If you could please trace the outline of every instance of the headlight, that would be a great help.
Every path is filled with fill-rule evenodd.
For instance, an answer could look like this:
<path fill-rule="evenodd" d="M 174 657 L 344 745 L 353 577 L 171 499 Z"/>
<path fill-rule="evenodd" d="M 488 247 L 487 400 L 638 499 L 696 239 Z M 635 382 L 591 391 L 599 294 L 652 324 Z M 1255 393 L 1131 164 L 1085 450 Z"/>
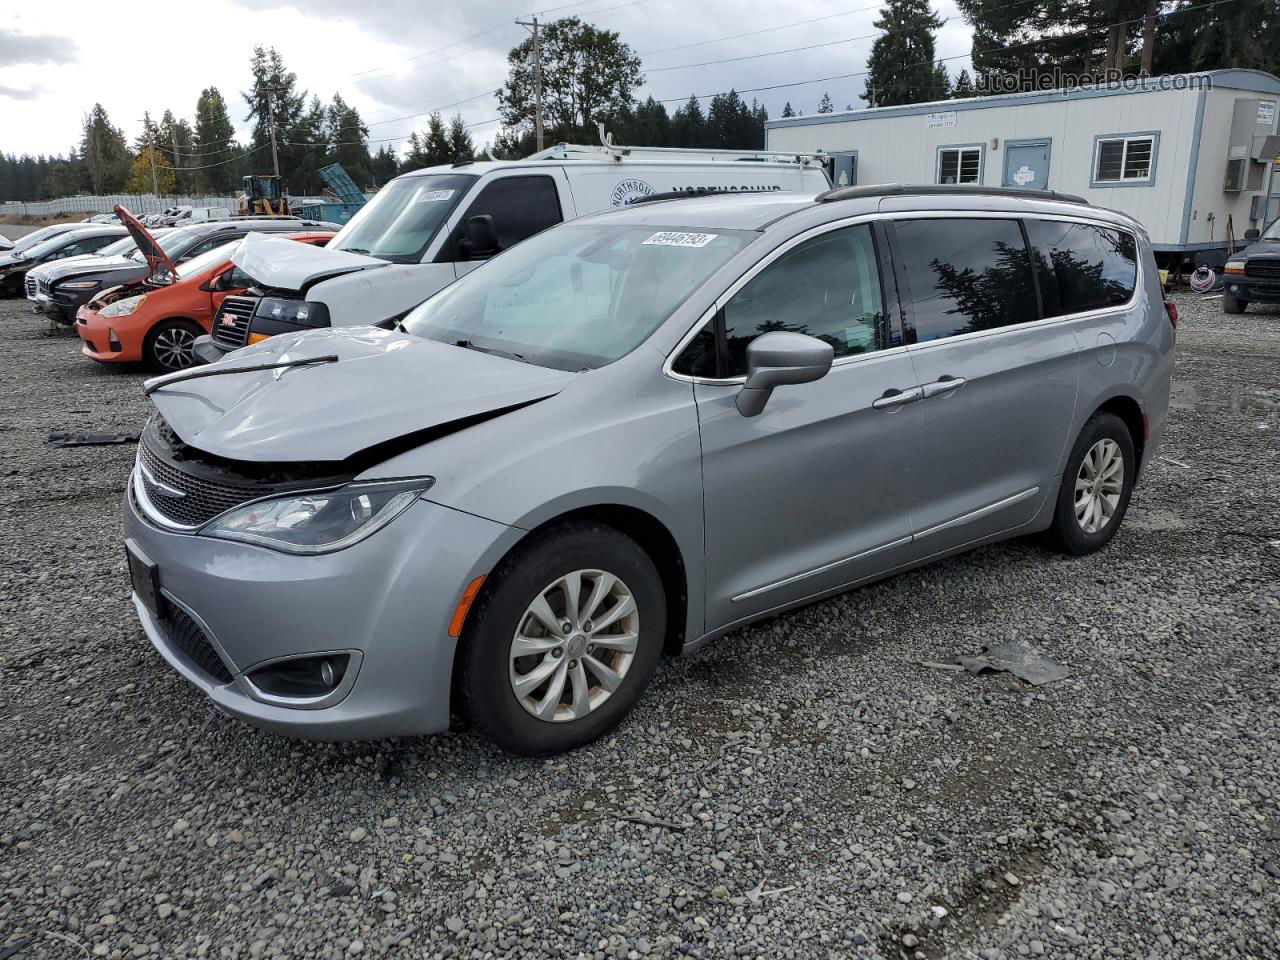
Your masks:
<path fill-rule="evenodd" d="M 86 280 L 82 281 L 73 281 L 62 283 L 57 285 L 59 289 L 70 290 L 87 290 L 96 288 L 99 282 L 95 280 Z"/>
<path fill-rule="evenodd" d="M 1224 274 L 1234 274 L 1241 275 L 1245 273 L 1245 269 L 1246 261 L 1242 259 L 1227 260 L 1224 267 Z"/>
<path fill-rule="evenodd" d="M 329 326 L 327 307 L 323 304 L 293 299 L 263 298 L 255 312 L 255 316 L 274 321 L 307 326 Z"/>
<path fill-rule="evenodd" d="M 125 298 L 114 302 L 101 309 L 100 316 L 108 318 L 117 318 L 131 315 L 144 303 L 147 298 L 145 294 Z"/>
<path fill-rule="evenodd" d="M 432 477 L 408 480 L 349 484 L 334 490 L 302 493 L 259 501 L 233 510 L 209 523 L 199 531 L 202 535 L 248 542 L 293 554 L 316 554 L 332 552 L 348 547 L 371 535 L 393 520 L 434 483 Z"/>

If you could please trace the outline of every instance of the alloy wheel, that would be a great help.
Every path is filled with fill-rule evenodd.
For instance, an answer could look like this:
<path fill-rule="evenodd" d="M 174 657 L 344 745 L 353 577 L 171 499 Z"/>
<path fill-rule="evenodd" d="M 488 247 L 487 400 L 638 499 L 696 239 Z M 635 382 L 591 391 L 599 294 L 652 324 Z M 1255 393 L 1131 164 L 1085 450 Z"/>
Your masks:
<path fill-rule="evenodd" d="M 1077 523 L 1086 534 L 1096 534 L 1109 525 L 1119 505 L 1124 485 L 1124 457 L 1119 445 L 1111 438 L 1103 438 L 1095 443 L 1084 456 L 1075 483 L 1074 508 Z"/>
<path fill-rule="evenodd" d="M 520 619 L 510 647 L 509 676 L 512 690 L 522 707 L 533 716 L 548 722 L 566 722 L 581 719 L 602 705 L 618 689 L 634 661 L 639 640 L 639 612 L 632 592 L 621 579 L 603 570 L 580 569 L 559 578 L 539 592 Z"/>
<path fill-rule="evenodd" d="M 156 337 L 153 348 L 155 356 L 160 365 L 169 370 L 185 369 L 193 364 L 193 345 L 196 338 L 192 332 L 184 327 L 174 326 L 161 331 Z"/>

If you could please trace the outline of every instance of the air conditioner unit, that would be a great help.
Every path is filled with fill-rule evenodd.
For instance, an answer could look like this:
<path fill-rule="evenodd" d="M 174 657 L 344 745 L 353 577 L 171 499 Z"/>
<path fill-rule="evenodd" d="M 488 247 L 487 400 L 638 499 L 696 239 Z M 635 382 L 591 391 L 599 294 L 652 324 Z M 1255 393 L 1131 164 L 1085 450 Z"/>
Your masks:
<path fill-rule="evenodd" d="M 1245 189 L 1248 162 L 1246 158 L 1235 158 L 1227 160 L 1226 173 L 1223 188 L 1224 192 L 1240 192 Z"/>

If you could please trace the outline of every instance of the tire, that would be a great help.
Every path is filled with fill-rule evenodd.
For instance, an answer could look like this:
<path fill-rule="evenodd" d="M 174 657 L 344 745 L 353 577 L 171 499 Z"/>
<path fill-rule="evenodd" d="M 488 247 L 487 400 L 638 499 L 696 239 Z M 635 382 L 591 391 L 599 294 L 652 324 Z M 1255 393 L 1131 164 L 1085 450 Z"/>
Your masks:
<path fill-rule="evenodd" d="M 1048 532 L 1051 545 L 1062 552 L 1077 556 L 1090 554 L 1104 547 L 1116 533 L 1126 514 L 1136 477 L 1137 463 L 1133 439 L 1126 424 L 1117 415 L 1099 411 L 1089 419 L 1080 433 L 1069 455 L 1060 486 L 1053 522 Z M 1086 495 L 1077 505 L 1077 484 L 1091 484 L 1090 475 L 1099 463 L 1103 464 L 1098 499 Z M 1118 484 L 1107 482 L 1108 478 L 1114 479 L 1114 471 L 1108 466 L 1112 455 L 1120 457 L 1120 479 Z M 1087 505 L 1093 499 L 1096 506 Z"/>
<path fill-rule="evenodd" d="M 196 338 L 205 332 L 193 321 L 177 319 L 164 321 L 153 326 L 146 336 L 142 351 L 144 364 L 152 371 L 166 373 L 189 368 L 195 362 L 191 350 Z"/>
<path fill-rule="evenodd" d="M 0 286 L 0 297 L 16 297 L 24 295 L 25 287 L 25 275 L 16 275 L 5 279 Z"/>
<path fill-rule="evenodd" d="M 619 723 L 641 696 L 659 662 L 666 628 L 666 600 L 658 571 L 650 557 L 632 539 L 612 528 L 594 523 L 568 523 L 534 536 L 501 562 L 489 576 L 467 618 L 455 664 L 459 710 L 465 720 L 507 751 L 530 756 L 546 756 L 571 750 L 596 740 Z M 530 610 L 541 597 L 558 617 L 568 608 L 568 591 L 559 585 L 571 576 L 579 582 L 579 624 L 569 631 L 549 632 Z M 626 607 L 624 595 L 633 599 L 635 611 L 601 627 L 589 620 Z M 594 610 L 588 608 L 602 579 L 589 576 L 604 572 L 617 579 L 609 593 L 602 594 Z M 591 664 L 603 664 L 622 680 L 609 692 Z M 521 645 L 535 651 L 524 657 L 516 654 L 517 631 L 529 640 Z M 634 650 L 625 652 L 628 631 L 635 635 Z M 521 679 L 528 685 L 522 697 L 515 689 Z M 581 628 L 583 623 L 595 626 L 594 634 Z M 533 714 L 541 702 L 545 718 Z"/>
<path fill-rule="evenodd" d="M 1222 298 L 1222 305 L 1225 314 L 1240 314 L 1245 312 L 1249 302 L 1245 300 L 1224 294 Z"/>

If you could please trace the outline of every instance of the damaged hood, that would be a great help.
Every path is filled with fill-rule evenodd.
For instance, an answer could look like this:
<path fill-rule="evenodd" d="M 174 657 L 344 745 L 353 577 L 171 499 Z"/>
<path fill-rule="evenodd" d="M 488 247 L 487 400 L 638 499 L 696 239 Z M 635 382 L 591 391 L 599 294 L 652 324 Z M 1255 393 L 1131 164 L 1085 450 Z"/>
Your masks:
<path fill-rule="evenodd" d="M 184 442 L 210 454 L 234 460 L 261 462 L 340 461 L 411 434 L 447 429 L 451 425 L 533 402 L 561 392 L 577 375 L 378 328 L 344 328 L 275 337 L 201 370 L 209 371 L 336 356 L 338 361 L 280 369 L 209 376 L 167 384 L 160 378 L 150 397 L 169 425 Z M 285 240 L 292 248 L 305 246 Z"/>
<path fill-rule="evenodd" d="M 384 260 L 343 251 L 327 249 L 293 242 L 283 237 L 251 233 L 245 237 L 232 254 L 232 262 L 251 277 L 257 284 L 275 289 L 301 291 L 321 280 L 348 273 L 388 266 Z"/>

